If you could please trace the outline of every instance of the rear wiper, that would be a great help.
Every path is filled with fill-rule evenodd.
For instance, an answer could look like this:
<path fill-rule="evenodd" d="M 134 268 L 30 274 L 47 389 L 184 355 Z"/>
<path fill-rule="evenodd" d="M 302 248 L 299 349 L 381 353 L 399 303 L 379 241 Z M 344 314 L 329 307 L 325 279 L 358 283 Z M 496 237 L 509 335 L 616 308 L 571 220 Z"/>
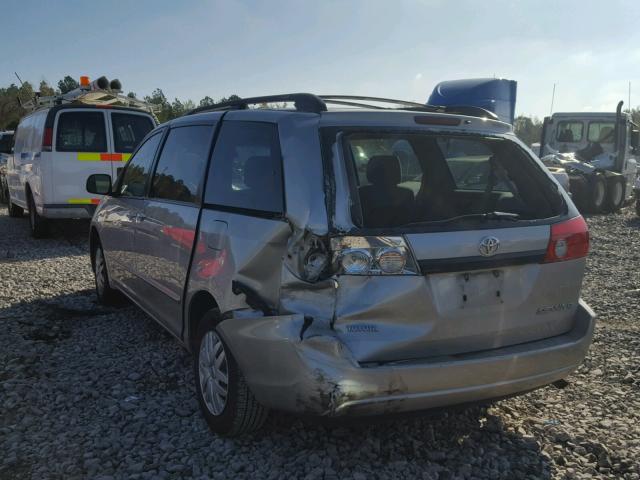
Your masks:
<path fill-rule="evenodd" d="M 496 211 L 481 213 L 461 215 L 441 220 L 428 221 L 414 222 L 404 226 L 429 225 L 440 225 L 460 222 L 468 220 L 493 221 L 517 221 L 520 219 L 520 215 L 515 213 Z"/>

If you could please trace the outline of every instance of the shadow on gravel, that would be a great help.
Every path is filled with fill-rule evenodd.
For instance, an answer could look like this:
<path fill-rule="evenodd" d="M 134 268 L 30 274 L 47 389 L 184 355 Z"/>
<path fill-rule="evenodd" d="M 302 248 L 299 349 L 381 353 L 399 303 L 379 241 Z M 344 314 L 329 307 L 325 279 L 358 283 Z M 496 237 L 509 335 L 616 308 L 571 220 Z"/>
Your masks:
<path fill-rule="evenodd" d="M 625 220 L 625 226 L 633 228 L 640 229 L 640 217 L 636 217 Z"/>
<path fill-rule="evenodd" d="M 93 290 L 84 290 L 68 295 L 17 304 L 0 311 L 0 338 L 20 345 L 9 352 L 0 352 L 0 384 L 10 382 L 18 388 L 0 416 L 0 429 L 7 437 L 19 442 L 10 464 L 0 459 L 0 478 L 18 478 L 51 471 L 56 466 L 44 463 L 34 454 L 44 445 L 53 457 L 65 460 L 65 473 L 89 477 L 105 472 L 124 478 L 144 470 L 154 478 L 162 472 L 175 473 L 171 478 L 191 478 L 214 472 L 223 457 L 224 476 L 239 478 L 302 478 L 384 478 L 393 477 L 439 479 L 470 478 L 552 478 L 552 467 L 533 436 L 511 426 L 488 405 L 438 410 L 416 414 L 333 421 L 302 418 L 273 412 L 261 431 L 236 439 L 219 438 L 209 432 L 196 404 L 190 356 L 160 326 L 133 307 L 105 308 L 97 304 Z M 269 471 L 254 475 L 268 457 Z M 24 411 L 31 412 L 31 426 L 24 420 Z M 178 447 L 185 455 L 172 455 Z M 46 420 L 36 429 L 38 417 Z M 100 340 L 90 348 L 93 338 Z"/>

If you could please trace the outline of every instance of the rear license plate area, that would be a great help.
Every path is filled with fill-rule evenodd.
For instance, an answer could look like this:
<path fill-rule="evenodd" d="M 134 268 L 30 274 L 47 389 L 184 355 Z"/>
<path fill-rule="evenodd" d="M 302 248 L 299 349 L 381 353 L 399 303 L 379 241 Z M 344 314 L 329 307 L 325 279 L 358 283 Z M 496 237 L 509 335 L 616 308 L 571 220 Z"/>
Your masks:
<path fill-rule="evenodd" d="M 473 308 L 483 306 L 497 305 L 504 303 L 503 294 L 504 276 L 504 272 L 500 270 L 490 270 L 492 271 L 472 272 L 458 274 L 456 280 L 458 287 L 460 298 L 459 304 L 461 308 Z"/>

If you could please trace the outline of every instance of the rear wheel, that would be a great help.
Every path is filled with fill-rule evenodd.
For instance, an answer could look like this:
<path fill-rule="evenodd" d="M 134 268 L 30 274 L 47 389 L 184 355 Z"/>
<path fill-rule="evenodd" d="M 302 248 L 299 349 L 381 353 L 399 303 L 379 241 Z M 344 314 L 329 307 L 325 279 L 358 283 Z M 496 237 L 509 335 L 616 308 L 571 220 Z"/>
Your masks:
<path fill-rule="evenodd" d="M 194 374 L 198 399 L 203 415 L 213 433 L 229 436 L 234 436 L 253 431 L 261 427 L 268 415 L 268 410 L 257 401 L 250 390 L 233 356 L 216 328 L 219 311 L 215 309 L 207 313 L 199 323 L 193 347 Z"/>
<path fill-rule="evenodd" d="M 604 209 L 605 202 L 607 197 L 607 187 L 605 178 L 600 175 L 594 175 L 589 179 L 588 186 L 587 200 L 588 204 L 588 211 L 591 213 L 601 213 Z"/>
<path fill-rule="evenodd" d="M 626 186 L 624 178 L 616 176 L 610 179 L 607 190 L 607 194 L 605 202 L 605 210 L 608 212 L 618 212 L 622 207 L 625 200 L 625 192 Z"/>
<path fill-rule="evenodd" d="M 112 288 L 110 286 L 106 263 L 101 245 L 98 244 L 94 256 L 94 270 L 96 290 L 96 294 L 99 302 L 104 305 L 111 306 L 117 304 L 119 299 L 118 292 Z"/>
<path fill-rule="evenodd" d="M 43 238 L 47 236 L 48 232 L 48 225 L 47 220 L 38 214 L 32 194 L 28 193 L 28 202 L 29 216 L 30 228 L 31 234 L 33 238 Z"/>

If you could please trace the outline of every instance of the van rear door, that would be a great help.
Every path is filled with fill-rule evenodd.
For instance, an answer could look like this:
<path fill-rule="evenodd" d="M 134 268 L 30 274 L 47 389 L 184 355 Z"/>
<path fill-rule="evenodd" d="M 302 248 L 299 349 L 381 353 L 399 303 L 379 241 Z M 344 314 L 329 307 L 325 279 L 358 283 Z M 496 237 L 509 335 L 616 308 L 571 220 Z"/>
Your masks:
<path fill-rule="evenodd" d="M 46 200 L 46 204 L 65 205 L 89 205 L 99 203 L 101 197 L 86 192 L 86 179 L 93 174 L 112 174 L 111 160 L 105 111 L 94 108 L 75 108 L 71 109 L 61 109 L 56 115 L 54 126 L 53 143 L 51 157 L 52 198 Z"/>
<path fill-rule="evenodd" d="M 109 110 L 108 115 L 109 137 L 110 141 L 109 152 L 113 152 L 111 156 L 111 172 L 114 183 L 117 177 L 135 149 L 142 140 L 155 126 L 155 122 L 149 114 L 143 112 L 139 112 L 123 110 Z"/>

